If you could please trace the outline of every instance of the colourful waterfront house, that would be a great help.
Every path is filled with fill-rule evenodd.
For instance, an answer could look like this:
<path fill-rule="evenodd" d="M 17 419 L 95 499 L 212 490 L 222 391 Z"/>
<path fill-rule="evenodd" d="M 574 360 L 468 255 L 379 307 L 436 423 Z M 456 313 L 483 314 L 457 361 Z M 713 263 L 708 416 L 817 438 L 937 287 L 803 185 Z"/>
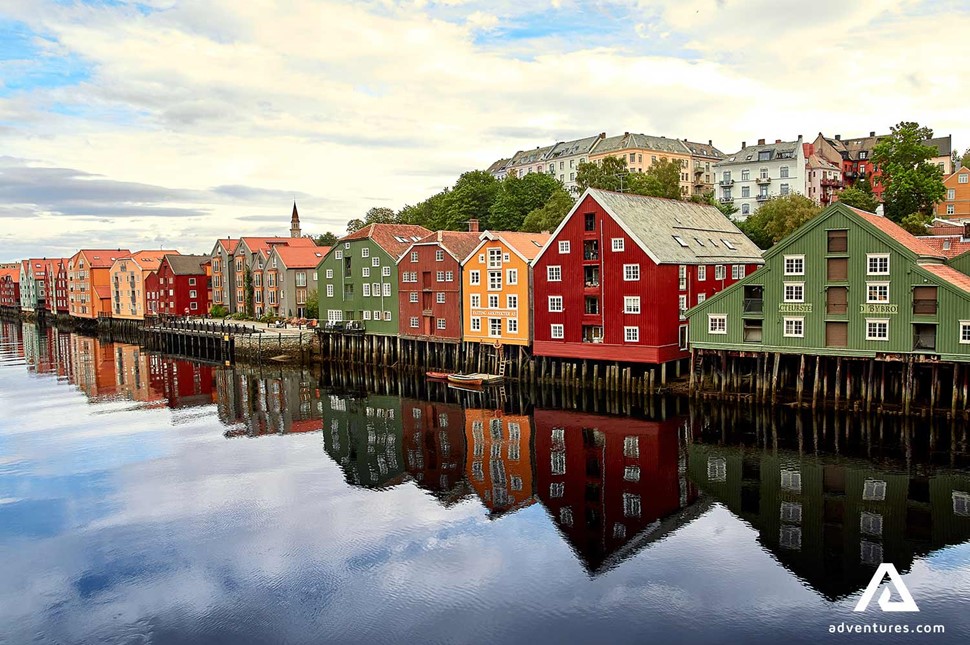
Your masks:
<path fill-rule="evenodd" d="M 69 314 L 74 317 L 86 319 L 96 319 L 102 315 L 110 317 L 112 311 L 111 302 L 111 284 L 110 273 L 111 267 L 116 260 L 131 255 L 128 249 L 82 249 L 73 255 L 68 262 Z"/>
<path fill-rule="evenodd" d="M 761 251 L 719 210 L 709 205 L 591 189 L 584 193 L 533 261 L 534 303 L 534 354 L 543 356 L 662 364 L 688 357 L 686 310 L 737 281 L 762 264 Z"/>
<path fill-rule="evenodd" d="M 532 433 L 530 416 L 524 415 L 506 415 L 501 410 L 483 409 L 465 409 L 465 431 L 467 479 L 492 518 L 529 506 L 536 501 L 533 485 Z"/>
<path fill-rule="evenodd" d="M 231 312 L 235 297 L 235 278 L 233 254 L 239 241 L 228 238 L 217 240 L 210 254 L 211 264 L 212 288 L 213 292 L 212 299 L 213 305 L 222 306 Z"/>
<path fill-rule="evenodd" d="M 0 307 L 8 309 L 20 309 L 20 265 L 18 262 L 16 267 L 0 269 Z"/>
<path fill-rule="evenodd" d="M 463 338 L 464 342 L 527 346 L 532 343 L 530 309 L 532 285 L 531 263 L 549 238 L 549 233 L 494 232 L 485 230 L 480 236 L 479 243 L 462 262 L 462 298 Z"/>
<path fill-rule="evenodd" d="M 697 490 L 681 469 L 684 453 L 680 440 L 679 419 L 649 421 L 626 417 L 610 417 L 574 412 L 537 409 L 534 414 L 536 494 L 561 532 L 573 546 L 588 571 L 593 574 L 607 570 L 649 543 L 661 539 L 693 517 L 675 517 L 697 499 Z"/>
<path fill-rule="evenodd" d="M 373 489 L 388 488 L 404 482 L 406 477 L 402 455 L 402 429 L 401 398 L 374 394 L 365 398 L 347 398 L 334 394 L 322 397 L 323 439 L 324 449 L 330 457 L 344 472 L 347 483 L 355 486 Z"/>
<path fill-rule="evenodd" d="M 319 274 L 317 268 L 331 248 L 315 246 L 298 247 L 274 245 L 269 253 L 264 270 L 264 301 L 267 312 L 277 316 L 305 318 L 307 301 L 311 294 L 318 291 Z"/>
<path fill-rule="evenodd" d="M 464 412 L 462 406 L 415 399 L 402 399 L 403 452 L 406 471 L 419 487 L 429 492 L 444 505 L 449 506 L 460 500 L 470 492 L 465 482 L 465 468 L 466 450 Z"/>
<path fill-rule="evenodd" d="M 45 308 L 52 315 L 69 314 L 69 295 L 67 283 L 67 258 L 55 258 L 46 260 L 45 279 Z"/>
<path fill-rule="evenodd" d="M 266 313 L 265 291 L 263 289 L 266 277 L 263 272 L 271 250 L 276 246 L 288 246 L 296 248 L 317 248 L 313 239 L 300 237 L 244 237 L 239 240 L 232 255 L 232 283 L 235 293 L 230 310 L 234 312 L 246 312 L 258 316 Z"/>
<path fill-rule="evenodd" d="M 970 362 L 970 278 L 947 263 L 945 256 L 884 217 L 835 203 L 765 253 L 765 266 L 726 290 L 688 311 L 691 349 L 890 359 L 914 356 L 951 361 Z"/>
<path fill-rule="evenodd" d="M 157 284 L 157 289 L 148 289 L 157 293 L 157 297 L 150 297 L 150 301 L 158 304 L 148 306 L 150 311 L 154 306 L 160 315 L 179 316 L 189 315 L 196 316 L 207 313 L 211 304 L 208 299 L 210 277 L 206 273 L 206 265 L 210 256 L 197 255 L 165 254 L 162 259 L 154 279 L 146 282 L 153 287 Z"/>
<path fill-rule="evenodd" d="M 111 304 L 111 317 L 124 320 L 143 320 L 147 310 L 147 298 L 145 280 L 150 273 L 157 271 L 164 255 L 179 254 L 174 250 L 141 250 L 126 257 L 115 259 L 110 268 Z"/>
<path fill-rule="evenodd" d="M 961 221 L 970 219 L 970 168 L 961 167 L 944 179 L 944 185 L 946 189 L 945 199 L 936 206 L 936 212 L 938 217 Z"/>
<path fill-rule="evenodd" d="M 458 343 L 462 337 L 462 292 L 461 263 L 480 243 L 476 221 L 473 232 L 438 231 L 423 238 L 409 247 L 398 262 L 400 335 L 407 338 Z"/>
<path fill-rule="evenodd" d="M 46 284 L 45 280 L 47 263 L 45 259 L 34 258 L 22 260 L 19 279 L 20 287 L 20 305 L 23 312 L 33 312 L 44 308 L 46 293 Z"/>
<path fill-rule="evenodd" d="M 370 224 L 338 241 L 318 266 L 319 319 L 333 323 L 355 321 L 369 334 L 386 335 L 397 335 L 399 331 L 398 318 L 398 260 L 411 245 L 429 235 L 430 231 L 422 226 L 399 224 Z"/>

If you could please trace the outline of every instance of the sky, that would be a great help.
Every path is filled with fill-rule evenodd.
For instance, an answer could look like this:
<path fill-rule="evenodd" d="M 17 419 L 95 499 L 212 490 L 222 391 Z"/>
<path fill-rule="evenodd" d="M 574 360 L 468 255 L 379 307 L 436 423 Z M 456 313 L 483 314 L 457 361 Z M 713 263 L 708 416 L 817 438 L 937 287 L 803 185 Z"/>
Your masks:
<path fill-rule="evenodd" d="M 590 1 L 360 0 L 348 3 L 318 0 L 0 0 L 0 262 L 31 256 L 67 256 L 82 247 L 168 248 L 207 253 L 218 236 L 287 235 L 292 201 L 298 202 L 305 233 L 343 232 L 347 221 L 374 207 L 402 208 L 451 185 L 460 174 L 529 148 L 593 134 L 633 132 L 708 141 L 730 154 L 744 141 L 829 135 L 862 136 L 910 119 L 952 136 L 956 150 L 970 148 L 970 66 L 962 62 L 961 46 L 970 30 L 970 8 L 964 0 L 817 0 L 810 2 L 754 0 L 610 0 Z"/>

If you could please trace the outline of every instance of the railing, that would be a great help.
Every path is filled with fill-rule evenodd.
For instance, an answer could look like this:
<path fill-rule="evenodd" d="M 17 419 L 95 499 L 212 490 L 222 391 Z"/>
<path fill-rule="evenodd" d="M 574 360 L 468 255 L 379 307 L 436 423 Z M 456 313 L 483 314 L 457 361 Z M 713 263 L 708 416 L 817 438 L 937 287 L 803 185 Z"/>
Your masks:
<path fill-rule="evenodd" d="M 732 179 L 723 179 L 719 181 L 719 185 L 723 187 L 729 187 L 734 185 L 734 180 Z"/>
<path fill-rule="evenodd" d="M 584 260 L 599 260 L 599 255 L 598 251 L 592 250 L 585 250 L 584 253 Z"/>
<path fill-rule="evenodd" d="M 842 181 L 838 179 L 821 179 L 819 184 L 823 187 L 827 187 L 840 188 L 842 185 Z"/>
<path fill-rule="evenodd" d="M 938 313 L 938 301 L 925 299 L 919 300 L 914 299 L 913 304 L 913 314 L 926 314 L 933 315 Z"/>
<path fill-rule="evenodd" d="M 759 185 L 766 185 L 770 183 L 771 179 L 768 177 L 762 177 L 760 176 L 755 178 L 755 183 Z"/>
<path fill-rule="evenodd" d="M 763 299 L 759 298 L 758 299 L 752 298 L 745 298 L 743 302 L 743 309 L 744 313 L 763 313 Z"/>
<path fill-rule="evenodd" d="M 770 197 L 769 195 L 765 194 L 760 194 L 756 196 L 756 200 L 760 202 L 767 201 Z"/>
<path fill-rule="evenodd" d="M 726 204 L 731 203 L 735 200 L 731 197 L 722 197 L 719 199 L 720 203 Z"/>
<path fill-rule="evenodd" d="M 218 334 L 250 335 L 264 332 L 256 327 L 222 321 L 218 322 L 211 322 L 195 320 L 187 320 L 162 316 L 153 327 L 161 330 L 170 331 L 183 331 Z"/>

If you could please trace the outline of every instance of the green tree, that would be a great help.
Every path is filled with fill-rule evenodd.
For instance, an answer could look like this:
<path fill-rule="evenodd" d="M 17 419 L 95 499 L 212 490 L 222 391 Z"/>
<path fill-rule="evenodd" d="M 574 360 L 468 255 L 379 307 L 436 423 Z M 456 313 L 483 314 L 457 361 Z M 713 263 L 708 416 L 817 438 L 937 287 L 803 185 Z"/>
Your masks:
<path fill-rule="evenodd" d="M 367 211 L 363 220 L 359 219 L 353 219 L 348 222 L 347 228 L 348 234 L 355 232 L 368 225 L 375 223 L 396 223 L 397 217 L 393 209 L 385 207 L 373 207 Z"/>
<path fill-rule="evenodd" d="M 327 232 L 323 234 L 313 238 L 317 246 L 334 246 L 338 239 L 337 235 L 331 232 Z"/>
<path fill-rule="evenodd" d="M 552 194 L 545 204 L 527 214 L 520 230 L 531 232 L 553 231 L 576 203 L 573 197 L 566 189 L 562 188 Z"/>
<path fill-rule="evenodd" d="M 630 182 L 630 192 L 656 197 L 680 200 L 683 196 L 680 185 L 682 170 L 681 162 L 663 157 L 655 162 L 642 174 L 634 174 L 629 177 Z"/>
<path fill-rule="evenodd" d="M 309 291 L 304 307 L 305 313 L 305 317 L 309 319 L 315 319 L 319 318 L 318 314 L 319 304 L 318 293 L 316 289 Z"/>
<path fill-rule="evenodd" d="M 937 150 L 922 143 L 933 136 L 932 129 L 920 126 L 915 122 L 902 122 L 891 128 L 891 134 L 875 146 L 872 158 L 881 170 L 880 182 L 885 186 L 883 194 L 886 215 L 896 222 L 913 213 L 932 214 L 934 205 L 943 199 L 946 191 L 942 181 L 942 170 L 929 160 L 937 155 Z"/>
<path fill-rule="evenodd" d="M 793 193 L 783 196 L 772 197 L 762 204 L 755 213 L 739 224 L 739 228 L 762 249 L 767 249 L 794 231 L 821 212 L 821 208 L 810 199 L 802 195 Z"/>
<path fill-rule="evenodd" d="M 688 200 L 695 203 L 707 204 L 713 206 L 719 210 L 727 217 L 731 217 L 738 212 L 739 209 L 733 205 L 733 202 L 722 202 L 717 198 L 715 193 L 713 191 L 700 195 L 692 195 Z"/>
<path fill-rule="evenodd" d="M 589 161 L 580 163 L 577 170 L 576 183 L 581 193 L 588 188 L 616 191 L 621 189 L 621 178 L 625 185 L 630 174 L 627 169 L 627 163 L 624 157 L 606 157 L 597 161 Z"/>
<path fill-rule="evenodd" d="M 421 225 L 431 230 L 446 230 L 447 214 L 445 205 L 450 189 L 446 189 L 417 204 L 404 206 L 398 213 L 397 218 L 400 223 Z"/>
<path fill-rule="evenodd" d="M 856 187 L 849 187 L 841 191 L 838 195 L 838 201 L 847 205 L 869 212 L 874 212 L 878 206 L 878 201 L 873 194 L 864 191 Z"/>
<path fill-rule="evenodd" d="M 463 173 L 452 188 L 441 200 L 441 207 L 444 211 L 442 229 L 463 231 L 468 229 L 467 224 L 470 219 L 478 219 L 483 230 L 489 226 L 488 220 L 491 209 L 501 191 L 501 182 L 486 171 L 477 170 Z"/>
<path fill-rule="evenodd" d="M 562 189 L 562 184 L 549 173 L 528 173 L 521 177 L 509 175 L 501 183 L 501 188 L 490 210 L 488 224 L 490 229 L 513 231 L 520 230 L 527 214 L 544 205 L 557 190 Z"/>
<path fill-rule="evenodd" d="M 920 213 L 911 213 L 900 220 L 900 226 L 909 232 L 914 235 L 927 235 L 927 226 L 929 226 L 933 218 L 931 215 L 927 215 Z"/>
<path fill-rule="evenodd" d="M 254 286 L 252 274 L 250 269 L 246 266 L 244 276 L 245 308 L 245 314 L 251 318 L 254 314 Z"/>
<path fill-rule="evenodd" d="M 965 168 L 970 168 L 970 148 L 968 148 L 961 157 L 959 161 L 959 165 Z"/>

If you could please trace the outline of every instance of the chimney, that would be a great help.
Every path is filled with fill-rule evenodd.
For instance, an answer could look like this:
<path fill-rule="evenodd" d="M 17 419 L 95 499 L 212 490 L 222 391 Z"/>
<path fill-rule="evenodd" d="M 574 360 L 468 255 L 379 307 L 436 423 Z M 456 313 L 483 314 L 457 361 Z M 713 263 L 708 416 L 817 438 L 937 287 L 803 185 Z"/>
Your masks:
<path fill-rule="evenodd" d="M 870 131 L 869 135 L 870 137 L 874 137 L 876 136 L 875 131 Z"/>
<path fill-rule="evenodd" d="M 765 140 L 764 138 L 760 138 L 759 140 L 758 138 L 758 145 L 765 145 Z"/>
<path fill-rule="evenodd" d="M 714 145 L 712 144 L 712 140 L 709 140 L 708 143 L 709 147 L 710 146 Z"/>
<path fill-rule="evenodd" d="M 600 140 L 601 139 L 605 139 L 606 135 L 606 133 L 605 132 L 601 132 L 599 135 Z"/>
<path fill-rule="evenodd" d="M 775 144 L 779 144 L 781 143 L 781 139 L 776 139 Z"/>
<path fill-rule="evenodd" d="M 468 228 L 469 232 L 475 233 L 479 233 L 479 221 L 477 218 L 473 218 L 468 221 Z"/>
<path fill-rule="evenodd" d="M 746 141 L 742 141 L 741 148 L 743 149 L 747 147 Z"/>
<path fill-rule="evenodd" d="M 880 217 L 884 217 L 884 208 L 883 204 L 879 204 L 876 209 L 875 214 Z"/>
<path fill-rule="evenodd" d="M 834 136 L 835 140 L 840 141 L 841 139 L 841 135 L 839 134 L 837 134 Z"/>

